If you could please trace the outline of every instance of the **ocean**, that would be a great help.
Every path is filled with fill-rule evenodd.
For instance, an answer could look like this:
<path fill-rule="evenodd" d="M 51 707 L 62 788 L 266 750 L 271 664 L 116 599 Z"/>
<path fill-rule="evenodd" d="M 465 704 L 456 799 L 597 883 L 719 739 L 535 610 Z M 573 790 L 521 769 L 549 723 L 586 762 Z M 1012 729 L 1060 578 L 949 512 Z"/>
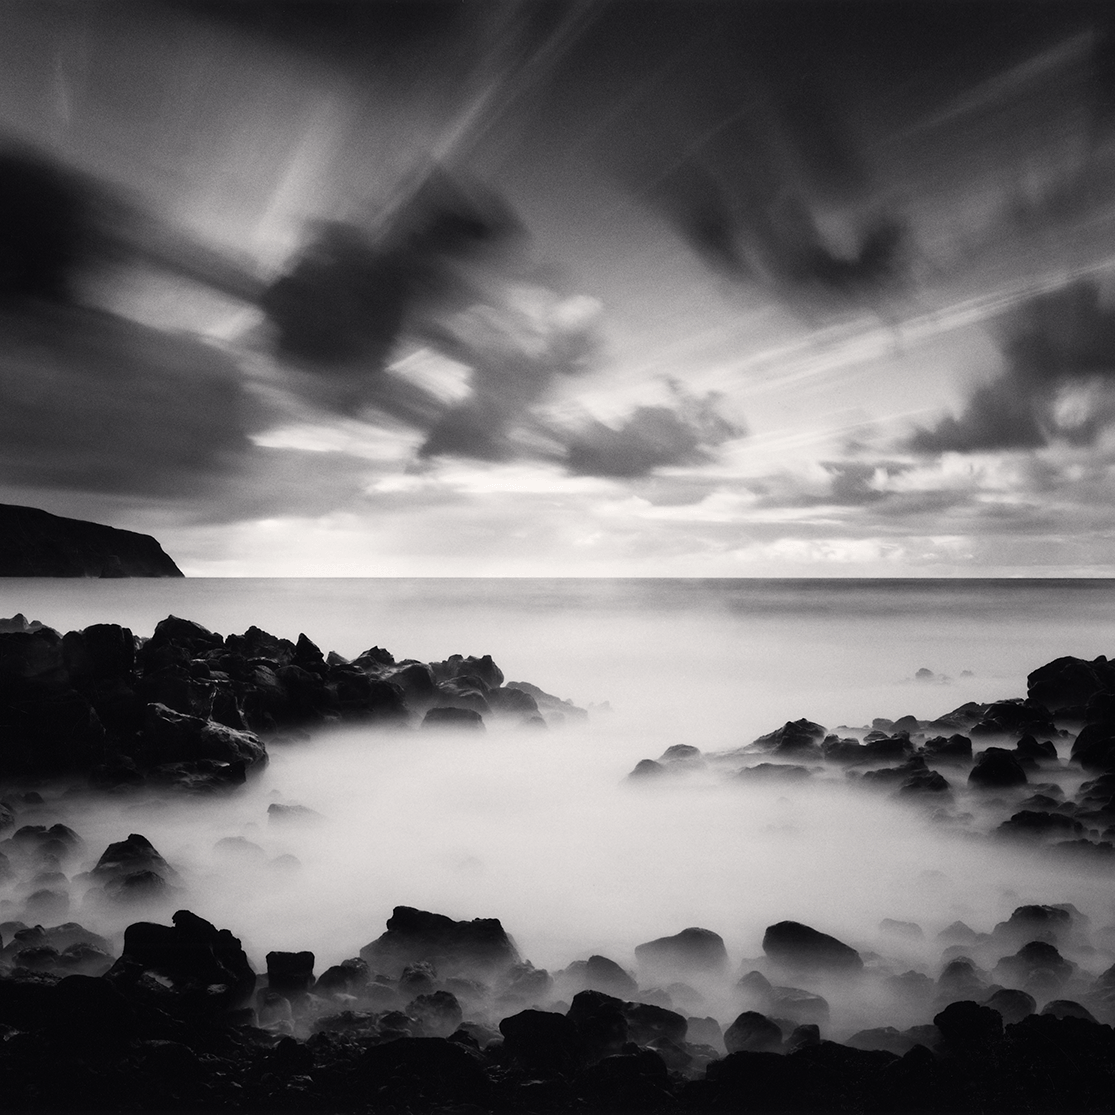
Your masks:
<path fill-rule="evenodd" d="M 182 873 L 176 902 L 239 935 L 257 965 L 270 950 L 313 950 L 321 972 L 378 936 L 394 905 L 419 906 L 459 918 L 498 917 L 532 963 L 552 969 L 598 952 L 630 966 L 636 944 L 695 925 L 720 932 L 742 970 L 761 953 L 763 927 L 785 918 L 809 923 L 862 949 L 936 975 L 935 933 L 958 918 L 985 932 L 1023 902 L 1072 902 L 1099 926 L 1115 923 L 1109 868 L 1067 867 L 978 837 L 982 805 L 958 782 L 953 822 L 852 783 L 839 771 L 802 784 L 746 784 L 734 779 L 732 751 L 790 720 L 806 717 L 831 729 L 869 726 L 874 717 L 936 717 L 966 702 L 1025 696 L 1027 673 L 1061 654 L 1090 658 L 1115 651 L 1115 582 L 1107 580 L 199 579 L 174 580 L 7 580 L 0 584 L 0 615 L 22 614 L 62 630 L 115 621 L 145 636 L 169 613 L 227 634 L 256 626 L 351 657 L 376 644 L 402 659 L 491 654 L 509 681 L 529 681 L 588 710 L 588 721 L 532 732 L 493 725 L 481 736 L 344 728 L 272 746 L 270 765 L 241 791 L 203 801 L 59 798 L 43 808 L 81 833 L 92 861 L 109 841 L 140 832 Z M 713 760 L 686 774 L 642 784 L 626 778 L 637 762 L 683 742 Z M 321 818 L 285 827 L 268 822 L 267 805 L 275 801 L 305 805 Z M 899 943 L 880 935 L 884 918 L 917 922 L 924 940 Z"/>

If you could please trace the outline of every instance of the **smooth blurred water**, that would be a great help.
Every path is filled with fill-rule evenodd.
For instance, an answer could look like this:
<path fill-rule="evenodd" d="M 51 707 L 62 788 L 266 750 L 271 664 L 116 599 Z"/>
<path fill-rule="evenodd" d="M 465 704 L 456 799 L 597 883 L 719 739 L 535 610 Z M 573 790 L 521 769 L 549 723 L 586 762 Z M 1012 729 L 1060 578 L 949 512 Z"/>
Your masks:
<path fill-rule="evenodd" d="M 533 962 L 550 967 L 598 950 L 626 963 L 639 942 L 698 924 L 722 933 L 737 958 L 757 955 L 764 925 L 790 917 L 875 948 L 881 918 L 915 919 L 934 931 L 959 917 L 984 930 L 1024 901 L 1072 901 L 1102 922 L 1115 916 L 1107 879 L 1052 867 L 1029 855 L 942 833 L 914 809 L 844 786 L 842 775 L 815 787 L 745 787 L 714 771 L 640 791 L 624 779 L 635 763 L 679 742 L 723 752 L 802 715 L 830 727 L 868 724 L 875 716 L 932 718 L 967 701 L 1023 696 L 1028 671 L 1061 654 L 1094 657 L 1115 650 L 1115 583 L 1109 581 L 243 580 L 7 581 L 0 584 L 0 616 L 20 612 L 61 629 L 117 621 L 146 636 L 170 612 L 227 634 L 255 624 L 292 640 L 303 631 L 322 648 L 351 656 L 375 644 L 402 658 L 441 659 L 453 653 L 492 655 L 507 675 L 592 708 L 587 726 L 531 733 L 492 726 L 482 737 L 348 729 L 323 732 L 307 743 L 273 745 L 271 765 L 241 793 L 207 802 L 57 802 L 97 856 L 107 842 L 140 831 L 187 874 L 188 889 L 179 902 L 242 935 L 257 960 L 269 949 L 314 949 L 322 966 L 350 956 L 379 933 L 394 904 L 417 905 L 460 917 L 499 916 Z M 275 800 L 305 804 L 324 816 L 317 824 L 285 827 L 268 823 L 266 805 Z M 243 836 L 263 849 L 255 859 L 215 854 L 214 844 L 226 836 Z M 268 864 L 287 853 L 303 864 L 289 873 Z M 939 677 L 930 683 L 912 680 L 923 666 Z"/>

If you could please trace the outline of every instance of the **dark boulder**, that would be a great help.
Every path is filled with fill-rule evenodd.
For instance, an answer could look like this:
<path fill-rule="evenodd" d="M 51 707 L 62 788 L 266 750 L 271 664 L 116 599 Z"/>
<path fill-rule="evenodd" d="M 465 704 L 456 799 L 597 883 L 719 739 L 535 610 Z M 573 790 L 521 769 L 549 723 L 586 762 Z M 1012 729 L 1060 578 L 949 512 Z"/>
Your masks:
<path fill-rule="evenodd" d="M 795 722 L 788 722 L 778 729 L 756 739 L 751 746 L 758 750 L 768 751 L 774 755 L 813 758 L 821 758 L 820 744 L 827 734 L 826 729 L 820 725 L 803 718 Z"/>
<path fill-rule="evenodd" d="M 359 997 L 371 982 L 371 972 L 367 963 L 359 958 L 350 958 L 325 970 L 317 980 L 314 986 L 315 993 L 321 995 L 353 995 Z"/>
<path fill-rule="evenodd" d="M 624 1001 L 596 990 L 584 990 L 574 996 L 566 1016 L 577 1029 L 582 1055 L 589 1062 L 620 1052 L 628 1039 L 628 1025 L 624 1010 Z"/>
<path fill-rule="evenodd" d="M 682 978 L 693 975 L 722 973 L 728 964 L 727 951 L 722 937 L 713 931 L 697 927 L 689 927 L 674 935 L 660 938 L 636 946 L 634 951 L 638 967 L 654 973 L 662 973 Z"/>
<path fill-rule="evenodd" d="M 452 992 L 445 990 L 439 990 L 417 996 L 406 1005 L 405 1013 L 415 1021 L 417 1032 L 423 1036 L 436 1037 L 448 1037 L 459 1029 L 462 1023 L 464 1015 L 459 1001 Z"/>
<path fill-rule="evenodd" d="M 1073 932 L 1074 920 L 1072 911 L 1063 905 L 1026 905 L 1015 908 L 1007 921 L 996 924 L 991 933 L 996 941 L 1020 946 L 1031 941 L 1045 941 L 1056 944 L 1065 941 Z"/>
<path fill-rule="evenodd" d="M 532 1009 L 528 1009 L 503 1019 L 498 1026 L 504 1038 L 504 1054 L 517 1062 L 528 1072 L 550 1075 L 568 1073 L 581 1061 L 581 1044 L 580 1033 L 573 1019 L 565 1015 Z"/>
<path fill-rule="evenodd" d="M 968 785 L 981 789 L 998 789 L 1027 784 L 1028 779 L 1024 769 L 1013 752 L 1002 748 L 989 747 L 978 756 L 968 778 Z"/>
<path fill-rule="evenodd" d="M 937 736 L 925 740 L 922 746 L 922 751 L 926 758 L 936 762 L 961 763 L 969 763 L 972 758 L 972 746 L 971 739 L 965 735 L 955 733 L 947 737 Z"/>
<path fill-rule="evenodd" d="M 183 714 L 160 704 L 149 704 L 145 712 L 141 759 L 150 766 L 176 763 L 209 761 L 219 764 L 241 764 L 245 767 L 251 767 L 266 761 L 266 750 L 258 737 L 249 732 L 237 731 L 215 722 Z"/>
<path fill-rule="evenodd" d="M 1058 985 L 1071 977 L 1077 966 L 1064 958 L 1053 944 L 1045 941 L 1031 941 L 1023 946 L 1016 954 L 1001 958 L 993 971 L 993 975 L 998 981 L 1011 985 L 1025 984 L 1037 973 L 1049 974 Z"/>
<path fill-rule="evenodd" d="M 1087 771 L 1097 773 L 1115 772 L 1115 727 L 1110 723 L 1084 724 L 1071 747 L 1070 757 Z"/>
<path fill-rule="evenodd" d="M 755 765 L 741 769 L 735 777 L 746 782 L 784 782 L 795 783 L 807 780 L 811 777 L 811 772 L 807 767 L 795 764 L 761 762 Z"/>
<path fill-rule="evenodd" d="M 747 1011 L 740 1014 L 728 1027 L 724 1032 L 724 1045 L 729 1054 L 741 1052 L 777 1052 L 781 1050 L 783 1035 L 781 1028 L 774 1022 L 761 1013 L 753 1011 Z"/>
<path fill-rule="evenodd" d="M 314 985 L 313 969 L 315 960 L 314 953 L 310 951 L 298 952 L 269 952 L 266 956 L 266 967 L 268 988 L 290 999 L 307 993 Z"/>
<path fill-rule="evenodd" d="M 982 1006 L 972 1001 L 958 1001 L 950 1004 L 934 1017 L 933 1021 L 942 1037 L 941 1048 L 943 1052 L 964 1057 L 985 1055 L 989 1047 L 1000 1041 L 1003 1035 L 1003 1019 L 999 1012 L 988 1006 Z"/>
<path fill-rule="evenodd" d="M 1095 1024 L 1096 1020 L 1087 1008 L 1075 1000 L 1056 999 L 1047 1002 L 1040 1012 L 1042 1016 L 1050 1016 L 1060 1019 L 1072 1018 Z"/>
<path fill-rule="evenodd" d="M 1015 813 L 1007 820 L 1001 823 L 995 831 L 1000 836 L 1028 839 L 1073 838 L 1082 836 L 1085 830 L 1083 824 L 1062 813 L 1026 809 Z"/>
<path fill-rule="evenodd" d="M 853 974 L 863 970 L 863 961 L 857 951 L 833 937 L 802 924 L 791 921 L 783 921 L 767 928 L 762 945 L 764 953 L 774 962 L 786 968 L 802 971 Z"/>
<path fill-rule="evenodd" d="M 685 1041 L 687 1036 L 688 1024 L 684 1016 L 676 1012 L 651 1003 L 635 1002 L 625 1002 L 621 1008 L 628 1025 L 629 1040 L 641 1046 L 664 1040 L 670 1042 L 679 1044 Z"/>
<path fill-rule="evenodd" d="M 429 709 L 424 716 L 421 727 L 425 729 L 478 730 L 483 730 L 484 726 L 483 718 L 480 712 L 474 709 L 451 706 L 441 706 Z"/>
<path fill-rule="evenodd" d="M 607 1056 L 585 1069 L 575 1078 L 574 1087 L 582 1110 L 602 1112 L 630 1111 L 637 1112 L 659 1110 L 669 1105 L 672 1099 L 667 1066 L 661 1054 L 651 1048 Z"/>
<path fill-rule="evenodd" d="M 1004 1025 L 1014 1024 L 1035 1013 L 1036 1009 L 1036 1002 L 1033 996 L 1022 990 L 1009 988 L 1000 988 L 985 1001 L 984 1005 L 996 1010 L 1001 1015 Z"/>
<path fill-rule="evenodd" d="M 1014 749 L 1021 758 L 1034 760 L 1039 763 L 1046 761 L 1056 761 L 1058 757 L 1057 748 L 1051 739 L 1039 740 L 1034 736 L 1026 733 L 1018 739 Z"/>
<path fill-rule="evenodd" d="M 669 773 L 668 768 L 656 760 L 644 759 L 639 761 L 628 775 L 628 779 L 643 781 L 649 779 L 654 779 Z"/>
<path fill-rule="evenodd" d="M 422 1110 L 484 1103 L 491 1088 L 480 1058 L 465 1045 L 438 1037 L 400 1037 L 365 1050 L 359 1065 L 359 1076 L 365 1090 L 376 1098 L 376 1106 L 404 1110 Z"/>
<path fill-rule="evenodd" d="M 970 735 L 976 737 L 1015 736 L 1030 735 L 1044 737 L 1057 736 L 1057 728 L 1046 706 L 1031 700 L 1007 700 L 993 703 L 985 709 L 982 719 L 970 729 Z"/>
<path fill-rule="evenodd" d="M 1031 700 L 1054 712 L 1068 707 L 1084 705 L 1097 693 L 1115 690 L 1115 665 L 1102 655 L 1091 662 L 1066 655 L 1040 667 L 1028 675 L 1028 695 Z"/>
<path fill-rule="evenodd" d="M 91 873 L 94 878 L 105 880 L 122 879 L 137 872 L 154 872 L 169 881 L 177 874 L 148 840 L 140 834 L 132 833 L 125 840 L 112 843 L 105 849 Z"/>
<path fill-rule="evenodd" d="M 772 987 L 768 1002 L 768 1013 L 774 1017 L 787 1020 L 800 1024 L 828 1025 L 830 1014 L 829 1003 L 821 996 L 803 989 L 787 987 Z"/>
<path fill-rule="evenodd" d="M 107 978 L 127 995 L 138 988 L 143 973 L 152 972 L 169 980 L 174 994 L 166 1003 L 175 1007 L 184 1016 L 209 1017 L 246 1004 L 254 989 L 256 979 L 238 939 L 227 929 L 218 930 L 210 923 L 187 910 L 174 913 L 171 927 L 145 922 L 132 923 L 125 931 L 123 951 Z"/>
<path fill-rule="evenodd" d="M 433 963 L 445 975 L 475 976 L 482 979 L 502 972 L 520 962 L 520 956 L 497 918 L 475 919 L 471 921 L 455 921 L 445 916 L 402 906 L 395 908 L 386 925 L 386 932 L 361 950 L 360 954 L 372 970 L 397 977 L 408 964 L 426 961 Z"/>
<path fill-rule="evenodd" d="M 489 655 L 478 657 L 453 654 L 443 662 L 430 662 L 430 668 L 436 681 L 441 682 L 464 677 L 475 677 L 488 689 L 498 688 L 504 684 L 504 674 Z"/>
<path fill-rule="evenodd" d="M 622 999 L 634 996 L 638 990 L 637 982 L 628 972 L 615 962 L 601 955 L 594 955 L 585 960 L 573 961 L 559 976 L 559 981 L 579 990 L 596 990 Z"/>

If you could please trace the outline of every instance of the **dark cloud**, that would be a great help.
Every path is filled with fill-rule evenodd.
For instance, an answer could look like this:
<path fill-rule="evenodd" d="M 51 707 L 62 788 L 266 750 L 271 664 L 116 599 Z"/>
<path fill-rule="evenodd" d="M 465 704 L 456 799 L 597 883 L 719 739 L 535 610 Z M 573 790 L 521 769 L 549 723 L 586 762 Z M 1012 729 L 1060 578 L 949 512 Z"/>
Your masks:
<path fill-rule="evenodd" d="M 1016 310 L 1007 324 L 1002 345 L 1005 367 L 994 379 L 973 389 L 960 414 L 944 416 L 936 425 L 917 429 L 909 438 L 906 447 L 918 453 L 969 452 L 1036 449 L 1059 441 L 1083 446 L 1093 444 L 1115 420 L 1115 310 L 1105 305 L 1096 282 L 1084 280 L 1037 296 Z"/>
<path fill-rule="evenodd" d="M 745 431 L 720 415 L 717 409 L 718 395 L 714 393 L 698 397 L 688 395 L 675 383 L 673 406 L 640 406 L 618 425 L 609 425 L 595 420 L 565 435 L 565 465 L 572 474 L 625 479 L 646 476 L 658 468 L 700 464 L 708 461 L 714 449 L 733 438 L 743 436 Z"/>
<path fill-rule="evenodd" d="M 90 491 L 128 493 L 183 501 L 203 492 L 218 493 L 242 467 L 252 447 L 248 434 L 261 422 L 260 411 L 244 387 L 242 371 L 230 357 L 192 337 L 167 334 L 103 312 L 77 307 L 40 305 L 0 314 L 0 476 L 6 482 Z"/>

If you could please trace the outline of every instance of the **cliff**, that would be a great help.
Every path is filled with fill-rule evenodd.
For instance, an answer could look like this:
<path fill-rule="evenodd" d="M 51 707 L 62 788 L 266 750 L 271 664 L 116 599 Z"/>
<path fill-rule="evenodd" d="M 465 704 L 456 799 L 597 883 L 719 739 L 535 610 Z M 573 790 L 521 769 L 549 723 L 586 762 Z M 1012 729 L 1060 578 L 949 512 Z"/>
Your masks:
<path fill-rule="evenodd" d="M 80 520 L 59 517 L 35 508 L 0 504 L 0 576 L 35 577 L 183 577 L 182 573 L 156 540 L 149 536 Z"/>

